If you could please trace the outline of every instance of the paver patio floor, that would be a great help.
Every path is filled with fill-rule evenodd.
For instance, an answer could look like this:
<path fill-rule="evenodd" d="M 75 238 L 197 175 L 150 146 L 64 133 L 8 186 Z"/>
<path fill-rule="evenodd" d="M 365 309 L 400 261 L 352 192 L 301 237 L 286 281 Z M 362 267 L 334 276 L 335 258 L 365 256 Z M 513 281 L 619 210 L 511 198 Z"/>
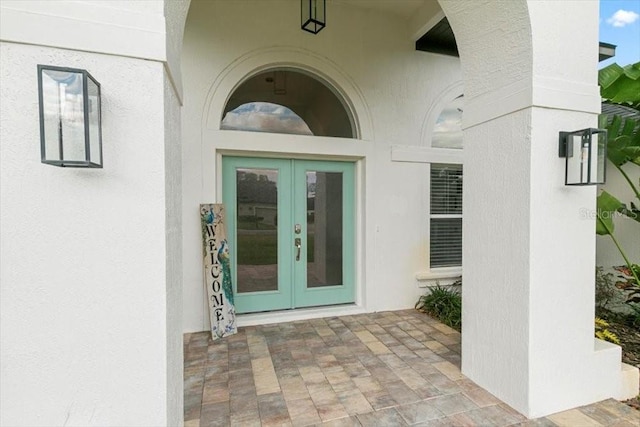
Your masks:
<path fill-rule="evenodd" d="M 213 342 L 207 332 L 184 335 L 185 352 L 184 389 L 186 427 L 227 426 L 303 426 L 320 424 L 330 426 L 501 426 L 520 425 L 543 426 L 599 426 L 640 427 L 640 412 L 613 399 L 535 420 L 529 420 L 462 375 L 460 371 L 460 333 L 414 310 L 397 311 L 309 320 L 240 328 L 238 334 Z"/>

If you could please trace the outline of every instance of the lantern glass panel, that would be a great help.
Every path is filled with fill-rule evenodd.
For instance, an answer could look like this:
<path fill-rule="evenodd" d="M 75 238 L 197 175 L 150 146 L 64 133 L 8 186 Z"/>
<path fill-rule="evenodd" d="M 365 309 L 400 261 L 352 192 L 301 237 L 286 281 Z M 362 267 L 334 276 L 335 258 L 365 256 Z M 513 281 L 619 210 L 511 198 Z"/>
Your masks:
<path fill-rule="evenodd" d="M 301 13 L 302 29 L 309 32 L 316 34 L 323 29 L 326 23 L 326 15 L 325 0 L 301 0 Z"/>
<path fill-rule="evenodd" d="M 582 139 L 581 134 L 569 134 L 566 138 L 567 149 L 566 166 L 566 184 L 578 184 L 583 182 L 586 177 L 587 171 L 587 154 L 582 144 Z"/>
<path fill-rule="evenodd" d="M 564 133 L 566 146 L 566 178 L 565 183 L 568 185 L 587 185 L 604 183 L 605 179 L 606 165 L 606 147 L 607 135 L 606 130 L 594 129 L 584 129 L 584 130 L 568 133 Z"/>
<path fill-rule="evenodd" d="M 101 104 L 100 99 L 100 86 L 90 76 L 87 80 L 88 106 L 88 125 L 89 147 L 89 162 L 101 165 L 102 164 L 101 141 L 101 115 L 100 108 Z"/>
<path fill-rule="evenodd" d="M 595 162 L 596 174 L 591 175 L 596 177 L 598 183 L 605 183 L 606 169 L 606 157 L 607 133 L 605 132 L 598 132 L 593 135 L 594 140 L 591 144 L 596 148 L 597 152 L 595 158 Z"/>
<path fill-rule="evenodd" d="M 43 160 L 56 161 L 86 161 L 84 126 L 83 79 L 82 72 L 73 72 L 42 69 L 42 76 L 44 135 L 44 147 Z"/>

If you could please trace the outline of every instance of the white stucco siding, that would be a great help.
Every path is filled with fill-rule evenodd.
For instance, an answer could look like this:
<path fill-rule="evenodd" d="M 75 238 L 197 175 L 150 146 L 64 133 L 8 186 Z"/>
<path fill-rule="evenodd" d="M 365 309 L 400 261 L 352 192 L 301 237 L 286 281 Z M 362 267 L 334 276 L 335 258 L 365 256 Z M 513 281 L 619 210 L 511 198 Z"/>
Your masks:
<path fill-rule="evenodd" d="M 1 276 L 0 321 L 2 355 L 0 419 L 1 425 L 161 425 L 167 423 L 167 369 L 167 328 L 167 307 L 166 272 L 180 270 L 176 265 L 167 266 L 165 173 L 163 83 L 165 77 L 163 63 L 2 42 L 0 49 L 1 106 L 0 133 Z M 57 168 L 40 163 L 36 64 L 47 64 L 87 69 L 102 85 L 104 169 Z M 169 318 L 170 322 L 179 322 L 179 312 Z"/>
<path fill-rule="evenodd" d="M 415 51 L 406 20 L 396 16 L 337 3 L 332 4 L 327 28 L 314 36 L 299 29 L 299 7 L 287 1 L 254 2 L 192 2 L 185 30 L 183 64 L 185 101 L 183 110 L 184 320 L 185 332 L 207 329 L 201 272 L 201 250 L 198 203 L 221 200 L 215 156 L 216 150 L 270 150 L 281 155 L 317 152 L 359 159 L 360 165 L 358 205 L 359 210 L 358 304 L 368 311 L 396 309 L 412 307 L 422 291 L 416 284 L 415 273 L 427 269 L 426 192 L 427 164 L 395 163 L 391 161 L 391 146 L 396 144 L 414 146 L 423 144 L 421 132 L 426 116 L 435 121 L 439 113 L 430 109 L 450 87 L 461 80 L 458 59 Z M 288 65 L 314 71 L 335 85 L 351 103 L 360 128 L 361 141 L 323 138 L 310 144 L 290 143 L 291 138 L 264 134 L 242 140 L 238 132 L 217 131 L 227 96 L 246 75 L 268 65 Z"/>
<path fill-rule="evenodd" d="M 182 374 L 183 358 L 182 319 L 182 199 L 181 127 L 180 106 L 177 94 L 165 70 L 164 89 L 164 128 L 165 204 L 166 266 L 166 336 L 167 342 L 165 351 L 167 356 L 166 369 L 167 416 L 166 421 L 168 426 L 180 426 L 183 421 L 183 378 Z"/>
<path fill-rule="evenodd" d="M 455 0 L 438 0 L 447 17 L 456 37 L 458 48 L 461 56 L 466 90 L 466 102 L 493 90 L 520 82 L 526 86 L 532 75 L 532 58 L 529 16 L 526 1 L 512 1 L 508 3 L 490 0 L 459 1 Z M 469 117 L 463 119 L 468 122 Z"/>
<path fill-rule="evenodd" d="M 531 124 L 531 110 L 523 110 L 465 130 L 466 143 L 464 152 L 465 162 L 463 237 L 463 253 L 464 271 L 462 333 L 463 339 L 462 370 L 493 393 L 499 394 L 512 406 L 520 409 L 527 406 L 528 363 L 529 311 L 529 248 L 531 239 L 528 225 L 531 221 L 530 206 L 530 139 L 528 135 Z M 468 209 L 482 205 L 484 209 Z"/>

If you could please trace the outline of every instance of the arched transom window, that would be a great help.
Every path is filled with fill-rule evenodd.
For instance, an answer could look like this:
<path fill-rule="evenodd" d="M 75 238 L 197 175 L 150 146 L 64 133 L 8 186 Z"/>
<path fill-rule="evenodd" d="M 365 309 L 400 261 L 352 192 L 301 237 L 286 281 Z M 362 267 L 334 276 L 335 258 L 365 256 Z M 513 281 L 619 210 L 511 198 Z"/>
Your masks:
<path fill-rule="evenodd" d="M 306 73 L 289 69 L 277 69 L 259 73 L 248 79 L 236 88 L 226 104 L 220 129 L 337 137 L 352 138 L 356 137 L 352 118 L 347 109 L 344 102 L 328 84 Z"/>

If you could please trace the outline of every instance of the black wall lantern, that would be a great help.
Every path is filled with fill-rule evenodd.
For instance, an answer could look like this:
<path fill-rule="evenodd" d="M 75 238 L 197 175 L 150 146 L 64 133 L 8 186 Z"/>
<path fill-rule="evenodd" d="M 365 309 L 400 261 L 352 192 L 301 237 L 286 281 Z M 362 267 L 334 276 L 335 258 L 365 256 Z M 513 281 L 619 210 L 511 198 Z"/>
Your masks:
<path fill-rule="evenodd" d="M 301 29 L 311 33 L 316 34 L 324 28 L 326 24 L 326 0 L 301 0 Z"/>
<path fill-rule="evenodd" d="M 606 161 L 607 130 L 602 129 L 590 128 L 572 132 L 560 132 L 559 139 L 559 156 L 566 158 L 565 167 L 565 185 L 592 185 L 605 183 Z"/>
<path fill-rule="evenodd" d="M 79 167 L 102 168 L 101 104 L 100 85 L 86 70 L 42 65 L 38 65 L 38 79 L 40 122 L 41 156 L 42 163 L 63 167 Z"/>

